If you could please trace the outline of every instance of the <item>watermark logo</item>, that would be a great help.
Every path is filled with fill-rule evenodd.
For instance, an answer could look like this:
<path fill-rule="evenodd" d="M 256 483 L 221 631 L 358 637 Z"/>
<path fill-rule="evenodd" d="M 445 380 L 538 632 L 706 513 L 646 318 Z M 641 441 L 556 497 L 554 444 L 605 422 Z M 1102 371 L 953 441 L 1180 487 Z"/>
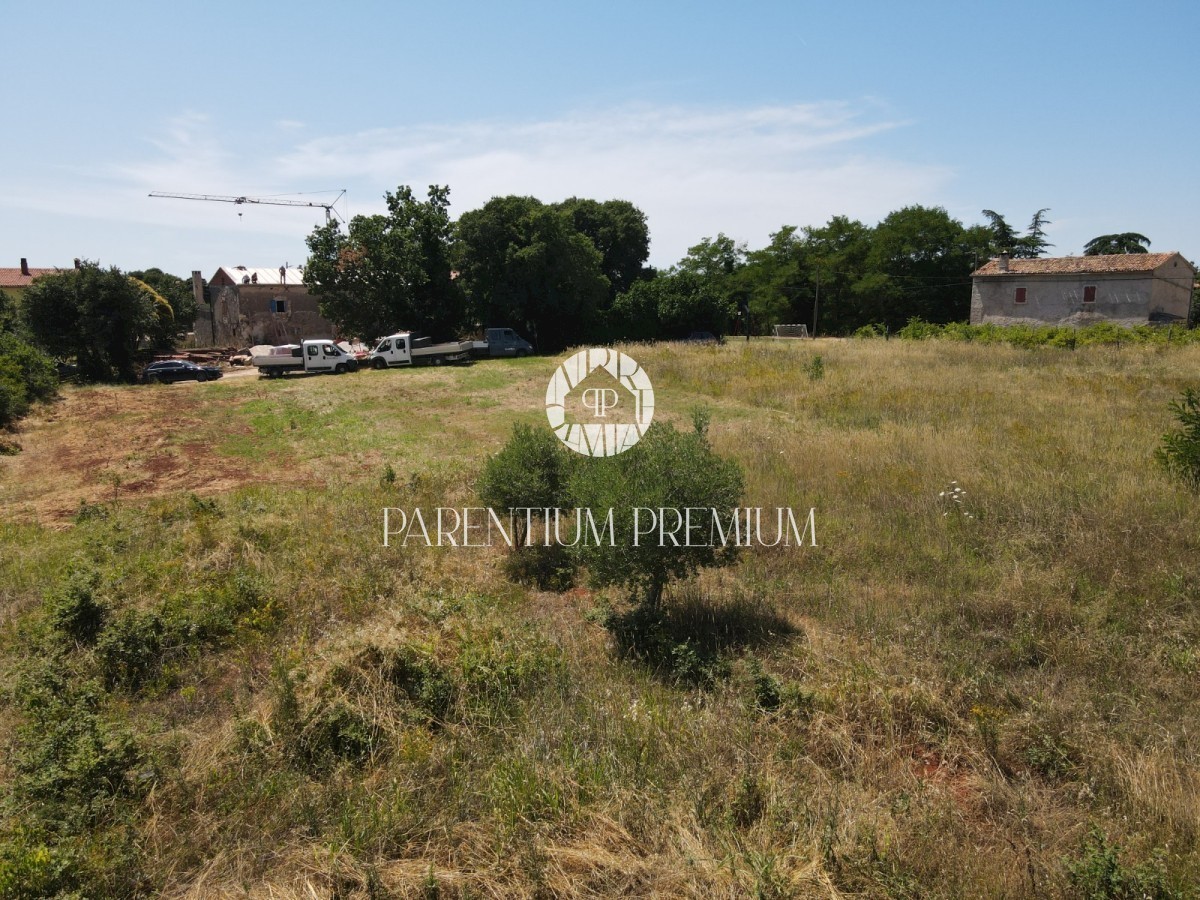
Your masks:
<path fill-rule="evenodd" d="M 593 415 L 600 418 L 606 417 L 607 409 L 617 406 L 618 402 L 618 395 L 615 389 L 593 389 L 583 391 L 583 403 L 586 408 L 592 411 Z"/>
<path fill-rule="evenodd" d="M 555 372 L 547 388 L 546 399 L 547 418 L 554 433 L 568 448 L 583 455 L 597 457 L 617 455 L 636 445 L 651 424 L 654 412 L 654 391 L 648 375 L 631 356 L 611 349 L 593 348 L 578 352 L 563 363 Z M 611 386 L 587 386 L 581 393 L 581 409 L 590 414 L 590 422 L 585 415 L 580 417 L 583 421 L 571 421 L 568 412 L 571 393 L 594 373 L 611 379 Z"/>

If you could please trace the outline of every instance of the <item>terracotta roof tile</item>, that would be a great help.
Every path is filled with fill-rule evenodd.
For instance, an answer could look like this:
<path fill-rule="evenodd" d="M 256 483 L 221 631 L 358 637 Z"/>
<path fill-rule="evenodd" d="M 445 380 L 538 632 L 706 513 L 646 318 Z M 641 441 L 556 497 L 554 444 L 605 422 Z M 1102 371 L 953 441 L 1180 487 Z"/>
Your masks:
<path fill-rule="evenodd" d="M 42 275 L 54 274 L 63 270 L 55 268 L 31 268 L 28 275 L 23 275 L 21 268 L 0 268 L 0 288 L 20 288 L 27 287 L 36 278 Z"/>
<path fill-rule="evenodd" d="M 1034 275 L 1049 274 L 1147 272 L 1155 269 L 1172 258 L 1179 255 L 1176 251 L 1160 253 L 1131 254 L 1029 259 L 1009 259 L 1007 272 L 1000 271 L 997 259 L 993 259 L 975 271 L 972 276 Z"/>

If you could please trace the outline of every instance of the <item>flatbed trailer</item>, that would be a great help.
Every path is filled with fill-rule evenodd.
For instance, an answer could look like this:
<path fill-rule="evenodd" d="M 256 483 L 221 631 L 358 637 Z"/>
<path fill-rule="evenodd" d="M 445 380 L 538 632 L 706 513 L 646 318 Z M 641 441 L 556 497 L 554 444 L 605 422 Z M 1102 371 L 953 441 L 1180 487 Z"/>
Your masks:
<path fill-rule="evenodd" d="M 376 369 L 408 366 L 469 364 L 471 360 L 472 341 L 453 341 L 434 345 L 428 343 L 428 339 L 415 337 L 411 332 L 399 332 L 381 339 L 369 356 L 366 364 Z"/>

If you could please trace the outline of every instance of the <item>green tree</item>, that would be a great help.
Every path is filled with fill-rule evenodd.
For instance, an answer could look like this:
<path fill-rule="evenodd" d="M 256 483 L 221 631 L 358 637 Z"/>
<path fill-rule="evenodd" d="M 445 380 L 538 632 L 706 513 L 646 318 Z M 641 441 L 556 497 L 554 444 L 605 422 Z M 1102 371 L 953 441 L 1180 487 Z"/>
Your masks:
<path fill-rule="evenodd" d="M 555 206 L 568 215 L 575 230 L 589 238 L 602 257 L 601 270 L 610 282 L 611 299 L 625 292 L 636 282 L 654 274 L 646 265 L 649 254 L 650 236 L 645 214 L 630 202 L 622 200 L 597 201 L 591 199 L 571 198 Z"/>
<path fill-rule="evenodd" d="M 804 228 L 804 241 L 813 271 L 814 293 L 819 280 L 818 322 L 814 334 L 844 334 L 875 321 L 866 313 L 855 285 L 866 275 L 872 230 L 861 222 L 842 216 L 833 216 L 825 226 Z M 807 317 L 798 321 L 808 321 Z"/>
<path fill-rule="evenodd" d="M 655 278 L 634 283 L 629 289 L 617 297 L 607 315 L 608 324 L 605 332 L 615 341 L 651 341 L 660 339 L 663 335 L 659 312 L 664 297 L 671 289 L 669 275 L 659 274 Z"/>
<path fill-rule="evenodd" d="M 146 270 L 129 272 L 130 277 L 137 279 L 166 300 L 172 310 L 170 333 L 161 336 L 156 344 L 165 349 L 174 345 L 178 337 L 193 328 L 196 315 L 196 306 L 191 281 L 165 272 L 157 268 L 151 268 Z"/>
<path fill-rule="evenodd" d="M 1002 215 L 990 209 L 983 209 L 982 214 L 987 218 L 992 234 L 992 246 L 995 253 L 1005 253 L 1012 254 L 1017 246 L 1020 240 L 1014 229 L 1010 226 Z"/>
<path fill-rule="evenodd" d="M 815 290 L 815 269 L 810 258 L 809 248 L 794 226 L 785 226 L 770 236 L 770 243 L 764 248 L 748 252 L 745 257 L 745 265 L 738 269 L 735 278 L 748 302 L 752 319 L 762 328 L 785 322 L 808 322 L 811 330 L 813 302 Z"/>
<path fill-rule="evenodd" d="M 660 297 L 658 315 L 663 338 L 684 337 L 694 331 L 707 331 L 720 336 L 728 331 L 730 321 L 734 311 L 731 301 L 725 296 L 709 281 L 687 272 L 679 272 L 666 277 L 667 291 Z"/>
<path fill-rule="evenodd" d="M 637 282 L 616 300 L 610 314 L 609 332 L 614 339 L 635 341 L 680 338 L 694 331 L 708 331 L 716 335 L 726 334 L 734 309 L 713 282 L 692 272 L 677 271 L 658 275 L 652 279 Z"/>
<path fill-rule="evenodd" d="M 688 253 L 675 267 L 678 271 L 688 272 L 706 278 L 717 280 L 731 277 L 745 264 L 747 252 L 745 245 L 737 243 L 723 233 L 719 233 L 716 238 L 705 238 L 700 243 L 689 248 Z"/>
<path fill-rule="evenodd" d="M 1148 253 L 1151 242 L 1149 238 L 1139 233 L 1128 232 L 1124 233 L 1101 235 L 1087 242 L 1084 247 L 1085 256 L 1131 254 L 1141 254 Z"/>
<path fill-rule="evenodd" d="M 722 457 L 712 450 L 707 438 L 707 416 L 696 413 L 693 432 L 680 432 L 668 424 L 656 422 L 636 446 L 616 456 L 593 460 L 574 469 L 567 490 L 575 506 L 605 513 L 613 509 L 615 533 L 623 538 L 580 546 L 578 551 L 593 581 L 600 585 L 625 585 L 634 600 L 649 610 L 658 607 L 664 589 L 671 579 L 690 576 L 701 568 L 726 565 L 735 561 L 736 547 L 727 546 L 678 546 L 645 537 L 634 545 L 633 508 L 654 509 L 713 508 L 725 513 L 739 505 L 744 487 L 744 476 L 737 462 Z"/>
<path fill-rule="evenodd" d="M 868 273 L 855 287 L 876 301 L 875 320 L 898 328 L 914 317 L 938 323 L 967 319 L 969 313 L 972 255 L 966 244 L 964 227 L 942 208 L 915 205 L 890 213 L 873 231 L 867 262 Z"/>
<path fill-rule="evenodd" d="M 748 252 L 745 244 L 738 243 L 721 232 L 715 238 L 706 238 L 689 249 L 687 255 L 672 269 L 672 273 L 684 273 L 701 279 L 716 296 L 731 309 L 737 310 L 749 304 L 750 290 L 745 271 Z"/>
<path fill-rule="evenodd" d="M 977 224 L 965 228 L 963 234 L 963 242 L 965 250 L 972 260 L 972 271 L 987 263 L 989 259 L 998 253 L 995 247 L 993 230 L 989 225 Z"/>
<path fill-rule="evenodd" d="M 529 335 L 541 351 L 555 352 L 571 344 L 587 341 L 596 334 L 600 311 L 608 301 L 610 285 L 602 270 L 603 257 L 590 238 L 576 230 L 569 215 L 532 197 L 508 196 L 494 198 L 481 208 L 462 214 L 457 224 L 456 262 L 467 296 L 470 311 L 477 324 L 484 327 L 510 326 Z"/>
<path fill-rule="evenodd" d="M 114 267 L 103 269 L 95 262 L 84 262 L 76 269 L 39 278 L 27 290 L 22 300 L 22 313 L 35 343 L 53 355 L 76 358 L 80 377 L 90 381 L 135 380 L 139 343 L 160 328 L 163 317 L 170 315 L 170 307 L 156 301 L 152 292 Z"/>
<path fill-rule="evenodd" d="M 1001 214 L 987 208 L 981 212 L 988 220 L 988 226 L 983 226 L 990 234 L 990 239 L 985 247 L 981 247 L 978 239 L 973 236 L 970 241 L 973 250 L 984 250 L 983 256 L 992 256 L 1006 253 L 1016 258 L 1038 258 L 1052 245 L 1046 239 L 1045 228 L 1050 222 L 1044 215 L 1051 210 L 1042 207 L 1033 216 L 1026 234 L 1018 235 Z M 976 261 L 982 263 L 982 258 Z"/>
<path fill-rule="evenodd" d="M 438 339 L 451 338 L 462 325 L 464 305 L 461 291 L 452 276 L 451 247 L 453 228 L 449 216 L 449 188 L 432 185 L 426 201 L 417 200 L 408 186 L 400 186 L 395 193 L 386 193 L 387 214 L 353 217 L 345 234 L 337 220 L 315 228 L 306 240 L 311 254 L 305 268 L 305 281 L 320 300 L 321 312 L 343 332 L 369 340 L 401 328 L 429 334 Z"/>
<path fill-rule="evenodd" d="M 14 295 L 0 288 L 0 334 L 8 334 L 17 333 L 24 330 L 24 324 L 21 318 L 18 301 Z"/>
<path fill-rule="evenodd" d="M 1049 212 L 1049 208 L 1042 208 L 1035 213 L 1026 234 L 1017 240 L 1017 244 L 1014 250 L 1014 255 L 1019 258 L 1038 258 L 1052 245 L 1046 239 L 1045 226 L 1051 223 L 1045 218 L 1045 213 Z"/>

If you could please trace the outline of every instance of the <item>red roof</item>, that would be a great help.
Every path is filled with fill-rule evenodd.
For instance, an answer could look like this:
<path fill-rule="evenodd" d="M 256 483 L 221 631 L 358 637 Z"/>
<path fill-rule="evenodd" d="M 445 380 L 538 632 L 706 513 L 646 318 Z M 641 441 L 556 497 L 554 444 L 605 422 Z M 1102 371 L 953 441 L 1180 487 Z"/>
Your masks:
<path fill-rule="evenodd" d="M 63 270 L 55 268 L 28 268 L 29 275 L 23 274 L 22 268 L 0 268 L 0 288 L 23 288 L 29 286 L 36 277 L 57 273 Z"/>
<path fill-rule="evenodd" d="M 1174 257 L 1182 258 L 1176 251 L 1161 253 L 1125 254 L 1054 258 L 1009 259 L 1007 272 L 1000 271 L 998 260 L 994 258 L 971 274 L 975 276 L 1118 273 L 1151 272 Z M 1184 259 L 1185 265 L 1191 266 Z"/>

